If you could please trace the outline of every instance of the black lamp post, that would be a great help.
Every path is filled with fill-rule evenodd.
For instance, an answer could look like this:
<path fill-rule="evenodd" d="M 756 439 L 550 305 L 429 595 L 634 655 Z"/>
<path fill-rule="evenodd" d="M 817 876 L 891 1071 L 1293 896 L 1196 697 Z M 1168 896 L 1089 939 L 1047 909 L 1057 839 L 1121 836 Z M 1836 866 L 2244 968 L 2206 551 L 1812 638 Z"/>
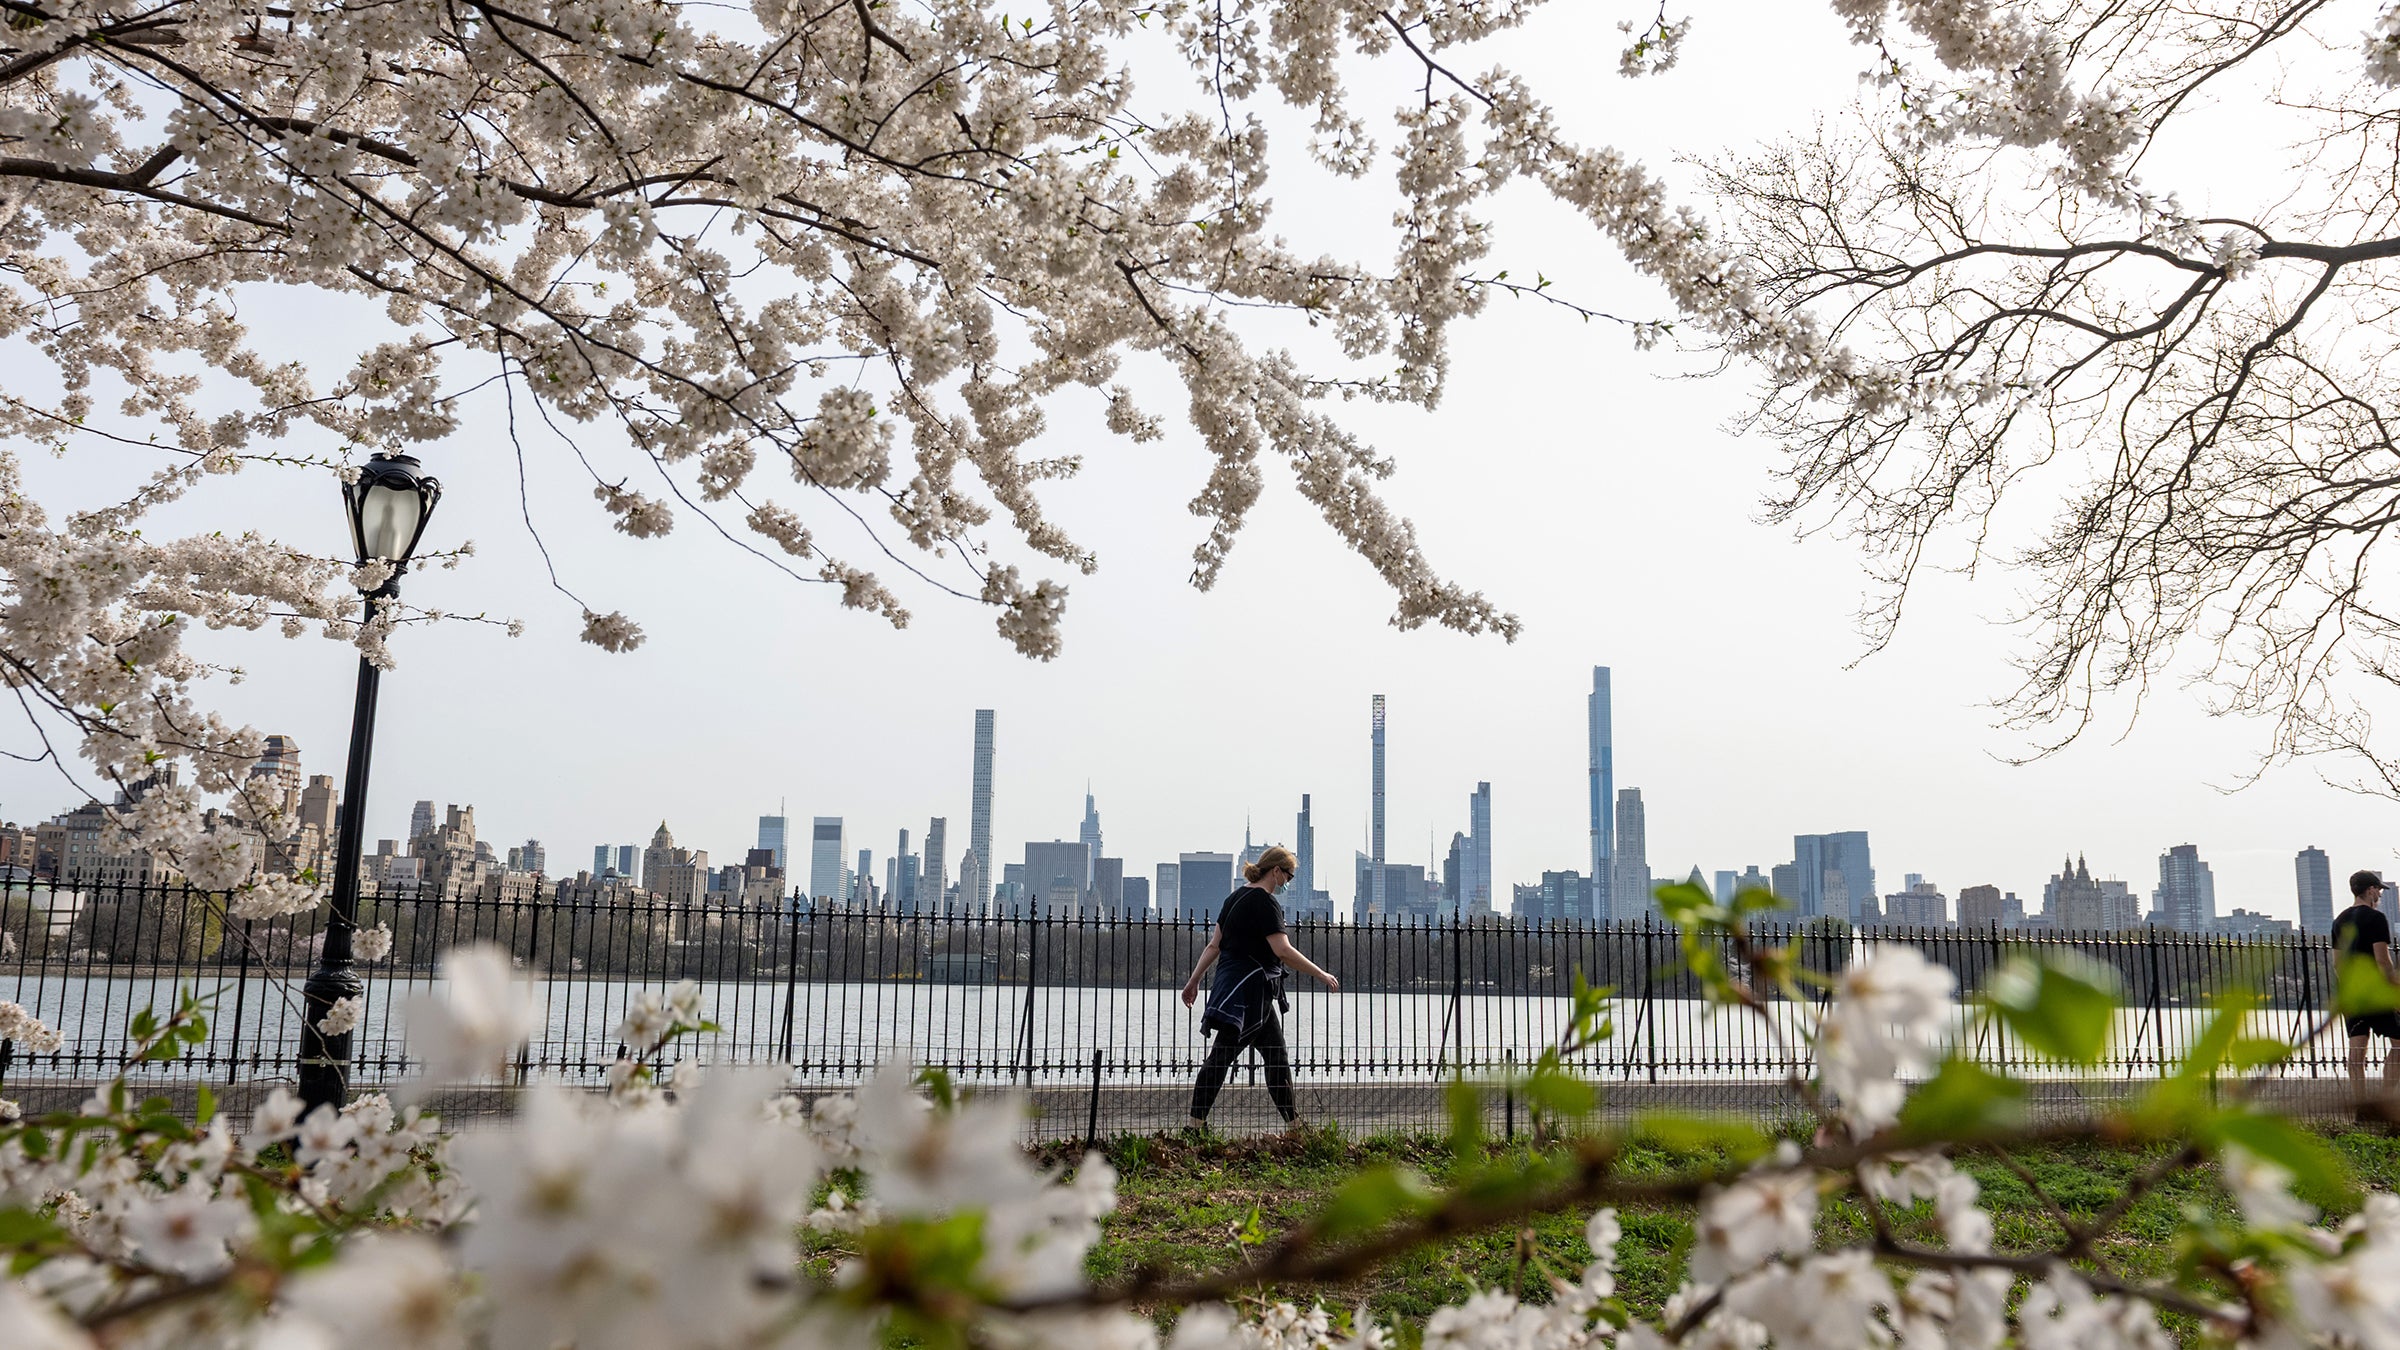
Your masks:
<path fill-rule="evenodd" d="M 331 907 L 317 968 L 304 986 L 299 1093 L 308 1111 L 323 1103 L 340 1107 L 346 1100 L 353 1033 L 323 1035 L 318 1025 L 335 1001 L 363 994 L 364 984 L 353 968 L 352 937 L 356 924 L 363 827 L 379 679 L 379 668 L 361 656 L 344 792 L 340 805 Z M 379 588 L 364 594 L 364 618 L 369 621 L 398 595 L 398 583 L 441 493 L 440 485 L 412 455 L 373 455 L 354 481 L 344 485 L 344 497 L 357 558 L 363 564 L 379 560 L 392 563 L 392 573 Z"/>

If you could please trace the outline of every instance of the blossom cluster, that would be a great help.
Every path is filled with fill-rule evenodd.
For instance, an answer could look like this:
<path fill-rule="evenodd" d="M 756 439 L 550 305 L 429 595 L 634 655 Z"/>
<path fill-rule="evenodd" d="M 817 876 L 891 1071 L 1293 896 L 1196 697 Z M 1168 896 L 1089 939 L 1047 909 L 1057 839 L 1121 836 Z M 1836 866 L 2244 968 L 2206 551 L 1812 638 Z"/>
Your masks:
<path fill-rule="evenodd" d="M 45 1054 L 57 1051 L 62 1043 L 61 1034 L 41 1021 L 15 1002 L 0 1000 L 0 1041 L 11 1042 L 23 1053 Z"/>

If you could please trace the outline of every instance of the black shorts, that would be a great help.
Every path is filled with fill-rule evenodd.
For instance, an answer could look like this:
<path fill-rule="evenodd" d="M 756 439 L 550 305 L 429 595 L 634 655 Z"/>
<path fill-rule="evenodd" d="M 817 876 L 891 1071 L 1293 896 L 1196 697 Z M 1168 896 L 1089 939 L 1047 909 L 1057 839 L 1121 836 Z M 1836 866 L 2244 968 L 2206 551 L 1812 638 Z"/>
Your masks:
<path fill-rule="evenodd" d="M 2400 1041 L 2400 1012 L 2388 1011 L 2347 1017 L 2348 1035 L 2353 1038 L 2362 1038 L 2372 1033 L 2390 1040 Z"/>

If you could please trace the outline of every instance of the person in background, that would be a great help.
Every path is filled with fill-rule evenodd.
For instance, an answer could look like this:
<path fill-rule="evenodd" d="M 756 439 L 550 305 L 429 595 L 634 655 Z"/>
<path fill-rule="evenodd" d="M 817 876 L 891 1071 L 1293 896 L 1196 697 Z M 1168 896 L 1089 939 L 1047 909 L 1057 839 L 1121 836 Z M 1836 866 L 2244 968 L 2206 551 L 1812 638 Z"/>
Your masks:
<path fill-rule="evenodd" d="M 1202 978 L 1214 967 L 1215 977 L 1201 1020 L 1202 1030 L 1215 1036 L 1198 1076 L 1190 1106 L 1191 1126 L 1203 1127 L 1233 1062 L 1244 1049 L 1256 1049 L 1262 1058 L 1269 1095 L 1287 1125 L 1299 1123 L 1288 1052 L 1278 1014 L 1286 968 L 1297 969 L 1339 993 L 1340 982 L 1297 950 L 1288 937 L 1276 893 L 1294 877 L 1298 862 L 1289 849 L 1273 845 L 1243 871 L 1247 882 L 1224 901 L 1213 933 L 1180 994 L 1187 1008 L 1195 1002 Z"/>
<path fill-rule="evenodd" d="M 2361 870 L 2348 879 L 2354 903 L 2335 918 L 2331 928 L 2333 950 L 2337 968 L 2361 957 L 2373 961 L 2385 981 L 2400 984 L 2393 960 L 2391 924 L 2378 906 L 2386 885 L 2377 871 Z M 2400 1090 L 2400 1012 L 2384 1011 L 2348 1017 L 2348 1071 L 2355 1101 L 2365 1102 L 2365 1071 L 2370 1033 L 2384 1038 L 2386 1049 L 2382 1080 L 2386 1095 Z"/>

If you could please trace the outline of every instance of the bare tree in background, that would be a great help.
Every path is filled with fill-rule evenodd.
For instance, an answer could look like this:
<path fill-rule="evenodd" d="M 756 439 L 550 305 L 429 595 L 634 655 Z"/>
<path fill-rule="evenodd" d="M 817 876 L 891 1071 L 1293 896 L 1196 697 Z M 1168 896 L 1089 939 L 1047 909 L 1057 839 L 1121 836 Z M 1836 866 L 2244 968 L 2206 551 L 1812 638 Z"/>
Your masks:
<path fill-rule="evenodd" d="M 1814 322 L 1830 347 L 1885 375 L 1884 386 L 1833 388 L 1808 364 L 1772 365 L 1752 423 L 1787 448 L 1774 518 L 1847 534 L 1865 546 L 1881 585 L 1865 616 L 1871 642 L 1888 640 L 1922 567 L 2003 563 L 2027 579 L 2022 679 L 2002 705 L 2043 754 L 2085 732 L 2113 694 L 2139 701 L 2158 679 L 2197 675 L 2218 710 L 2267 716 L 2275 730 L 2264 762 L 2331 750 L 2365 757 L 2363 786 L 2400 796 L 2400 751 L 2375 740 L 2367 705 L 2400 679 L 2400 607 L 2387 540 L 2400 513 L 2399 389 L 2392 351 L 2400 289 L 2400 124 L 2391 14 L 2314 0 L 2006 6 L 1968 18 L 1928 16 L 1929 5 L 1837 4 L 1881 60 L 1879 86 L 1846 117 L 1707 168 L 1727 229 L 1773 312 Z M 2277 138 L 2273 159 L 2221 141 L 2228 131 Z"/>

